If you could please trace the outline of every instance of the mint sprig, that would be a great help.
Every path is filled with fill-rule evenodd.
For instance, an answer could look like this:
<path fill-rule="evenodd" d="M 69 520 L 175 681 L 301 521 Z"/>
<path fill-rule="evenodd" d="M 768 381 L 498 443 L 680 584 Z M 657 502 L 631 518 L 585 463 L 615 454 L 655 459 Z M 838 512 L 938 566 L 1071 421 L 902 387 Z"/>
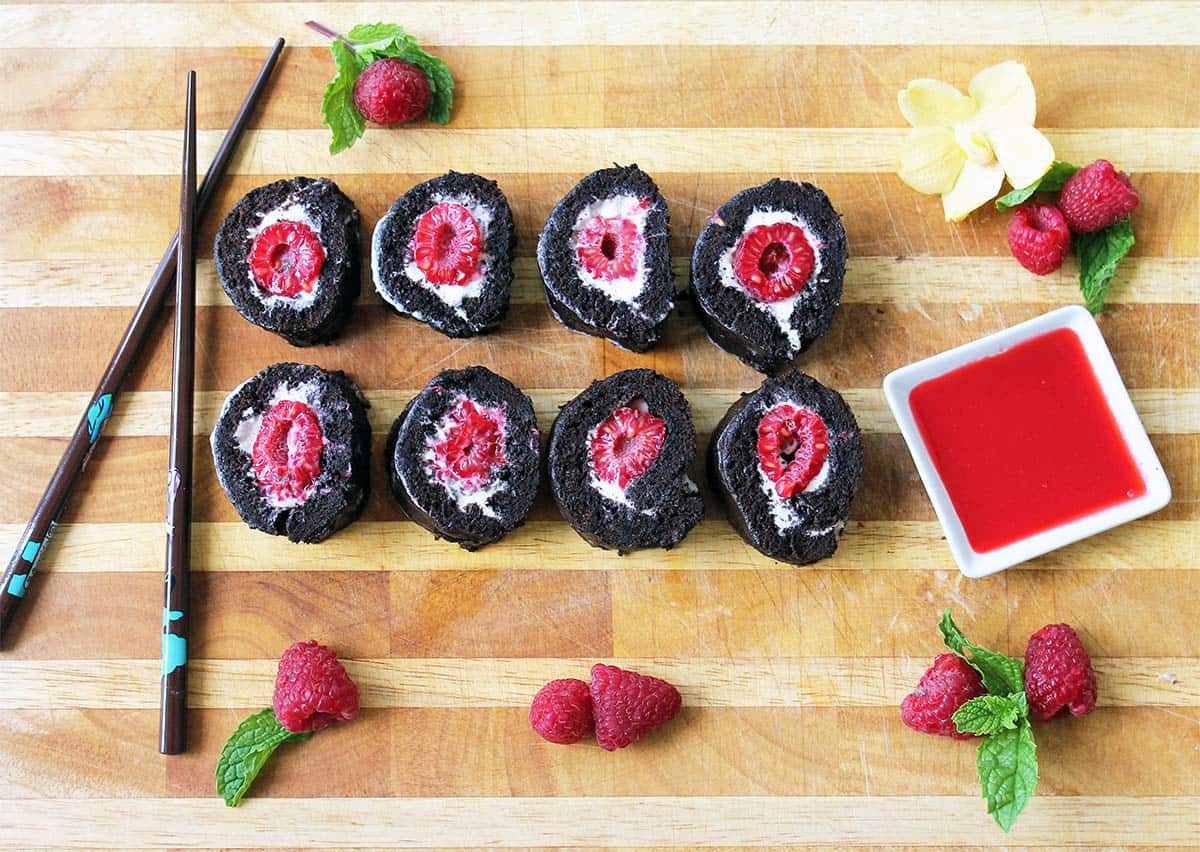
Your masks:
<path fill-rule="evenodd" d="M 1039 778 L 1036 746 L 1028 716 L 1021 716 L 1013 728 L 1000 730 L 986 737 L 980 745 L 977 755 L 977 770 L 988 811 L 1000 827 L 1008 832 L 1033 795 Z"/>
<path fill-rule="evenodd" d="M 1042 177 L 1026 187 L 1015 189 L 997 199 L 995 205 L 997 209 L 1003 211 L 1021 205 L 1036 192 L 1056 192 L 1060 190 L 1069 178 L 1077 172 L 1080 168 L 1069 163 L 1056 160 Z"/>
<path fill-rule="evenodd" d="M 989 694 L 966 701 L 954 714 L 952 718 L 958 732 L 987 736 L 1001 731 L 1014 729 L 1020 719 L 1028 715 L 1028 707 L 1025 694 L 1021 692 L 1006 696 Z"/>
<path fill-rule="evenodd" d="M 435 123 L 443 125 L 449 123 L 453 101 L 454 80 L 445 62 L 422 49 L 415 38 L 398 25 L 382 23 L 357 25 L 343 37 L 334 38 L 330 47 L 338 73 L 326 88 L 322 104 L 323 120 L 333 133 L 329 152 L 335 154 L 352 146 L 365 132 L 365 120 L 353 104 L 353 85 L 368 65 L 381 58 L 396 58 L 414 65 L 424 73 L 430 84 L 431 100 L 425 116 Z"/>
<path fill-rule="evenodd" d="M 980 673 L 984 685 L 988 692 L 994 695 L 1007 695 L 1024 690 L 1024 661 L 979 647 L 968 640 L 954 622 L 949 609 L 943 613 L 939 627 L 942 633 L 944 642 L 948 648 L 965 659 Z M 970 651 L 970 657 L 964 652 Z"/>
<path fill-rule="evenodd" d="M 266 762 L 278 747 L 285 742 L 306 740 L 311 737 L 311 733 L 291 733 L 280 724 L 271 708 L 267 708 L 242 720 L 223 748 L 215 771 L 217 792 L 229 807 L 237 807 Z"/>
<path fill-rule="evenodd" d="M 1102 311 L 1109 287 L 1118 265 L 1136 242 L 1129 219 L 1126 218 L 1098 232 L 1075 235 L 1074 242 L 1079 261 L 1080 288 L 1087 308 L 1095 315 Z"/>

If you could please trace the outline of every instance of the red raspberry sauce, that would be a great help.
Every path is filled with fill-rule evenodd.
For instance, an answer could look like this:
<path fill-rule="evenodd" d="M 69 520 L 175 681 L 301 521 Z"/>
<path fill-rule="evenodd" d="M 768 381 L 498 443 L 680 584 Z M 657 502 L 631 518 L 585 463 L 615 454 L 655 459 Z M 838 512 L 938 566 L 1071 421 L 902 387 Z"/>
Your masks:
<path fill-rule="evenodd" d="M 1144 494 L 1147 487 L 1125 442 L 1078 336 L 1072 330 L 1059 328 L 915 386 L 908 399 L 914 418 L 974 551 L 989 552 Z"/>

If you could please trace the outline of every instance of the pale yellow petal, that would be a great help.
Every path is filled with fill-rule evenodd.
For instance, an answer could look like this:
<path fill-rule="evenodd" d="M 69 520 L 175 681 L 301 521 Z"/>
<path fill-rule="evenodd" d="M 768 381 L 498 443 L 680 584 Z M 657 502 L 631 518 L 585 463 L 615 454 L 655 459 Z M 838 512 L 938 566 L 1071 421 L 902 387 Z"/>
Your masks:
<path fill-rule="evenodd" d="M 926 194 L 939 194 L 947 192 L 952 188 L 963 167 L 966 157 L 955 141 L 953 132 L 944 128 L 927 127 L 912 129 L 905 141 L 901 154 L 899 177 L 913 189 Z"/>
<path fill-rule="evenodd" d="M 1022 125 L 992 128 L 987 135 L 997 159 L 1004 170 L 1013 188 L 1024 188 L 1043 176 L 1054 161 L 1053 147 L 1043 134 L 1032 126 Z"/>
<path fill-rule="evenodd" d="M 1009 60 L 982 70 L 969 82 L 968 91 L 977 103 L 980 119 L 991 126 L 1020 125 L 1032 125 L 1036 117 L 1036 96 L 1033 84 L 1024 66 L 1017 62 Z"/>
<path fill-rule="evenodd" d="M 970 119 L 976 112 L 976 103 L 949 84 L 935 79 L 922 78 L 911 81 L 905 90 L 899 93 L 898 100 L 901 113 L 913 127 L 952 127 L 956 124 Z"/>
<path fill-rule="evenodd" d="M 981 165 L 967 161 L 964 166 L 952 190 L 942 196 L 945 217 L 948 221 L 957 222 L 962 221 L 973 211 L 986 203 L 996 196 L 1003 182 L 1004 170 L 999 164 Z"/>

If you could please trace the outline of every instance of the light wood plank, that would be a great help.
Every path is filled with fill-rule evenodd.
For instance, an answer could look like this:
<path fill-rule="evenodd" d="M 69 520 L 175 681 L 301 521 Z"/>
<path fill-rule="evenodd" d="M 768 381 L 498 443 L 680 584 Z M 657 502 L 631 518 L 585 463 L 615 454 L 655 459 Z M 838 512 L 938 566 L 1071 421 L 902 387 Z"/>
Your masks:
<path fill-rule="evenodd" d="M 930 664 L 927 658 L 813 657 L 775 657 L 759 658 L 617 658 L 614 664 L 667 678 L 680 689 L 686 707 L 862 707 L 898 705 Z M 360 686 L 363 707 L 527 707 L 532 696 L 550 679 L 572 675 L 584 677 L 596 658 L 495 658 L 369 659 L 345 660 L 348 671 Z M 0 710 L 41 707 L 130 709 L 158 707 L 159 660 L 22 660 L 0 659 L 0 681 L 10 686 L 0 693 Z M 1200 707 L 1200 660 L 1189 657 L 1093 657 L 1093 664 L 1103 685 L 1098 696 L 1102 707 L 1156 706 Z M 269 704 L 277 660 L 191 660 L 190 706 L 205 708 L 251 708 Z"/>

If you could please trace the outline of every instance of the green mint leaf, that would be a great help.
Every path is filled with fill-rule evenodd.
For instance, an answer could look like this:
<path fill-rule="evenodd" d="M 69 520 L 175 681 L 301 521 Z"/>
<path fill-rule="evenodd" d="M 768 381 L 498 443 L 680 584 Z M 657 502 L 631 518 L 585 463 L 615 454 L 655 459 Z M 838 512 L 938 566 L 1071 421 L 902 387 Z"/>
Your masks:
<path fill-rule="evenodd" d="M 417 45 L 416 40 L 397 24 L 375 23 L 356 26 L 350 30 L 346 37 L 360 53 L 367 52 L 379 52 L 385 50 L 394 43 Z"/>
<path fill-rule="evenodd" d="M 1024 690 L 1024 661 L 985 649 L 970 642 L 955 624 L 948 608 L 944 613 L 939 626 L 946 646 L 969 662 L 982 676 L 983 683 L 988 692 L 994 695 L 1006 696 Z M 970 651 L 970 657 L 965 653 L 964 649 Z"/>
<path fill-rule="evenodd" d="M 332 130 L 330 153 L 335 154 L 352 146 L 365 130 L 365 120 L 354 106 L 353 97 L 354 82 L 366 67 L 366 62 L 340 39 L 335 39 L 331 44 L 331 50 L 338 72 L 326 88 L 322 103 L 323 122 Z"/>
<path fill-rule="evenodd" d="M 1075 235 L 1074 240 L 1080 268 L 1080 287 L 1086 307 L 1095 315 L 1103 309 L 1109 286 L 1119 264 L 1135 243 L 1135 239 L 1129 219 L 1126 218 L 1098 232 Z"/>
<path fill-rule="evenodd" d="M 1054 161 L 1048 171 L 1039 179 L 1026 187 L 1013 190 L 997 199 L 995 205 L 997 209 L 1003 211 L 1020 205 L 1030 198 L 1035 192 L 1055 192 L 1061 190 L 1067 179 L 1077 172 L 1080 168 L 1062 161 Z"/>
<path fill-rule="evenodd" d="M 285 742 L 306 740 L 312 735 L 307 733 L 293 733 L 285 729 L 277 720 L 272 709 L 268 708 L 243 719 L 223 748 L 215 771 L 217 792 L 229 807 L 237 807 L 266 762 L 280 744 Z"/>
<path fill-rule="evenodd" d="M 1028 718 L 1023 716 L 1014 728 L 1001 730 L 985 738 L 980 745 L 977 756 L 977 768 L 983 796 L 987 801 L 988 811 L 1000 827 L 1006 832 L 1010 829 L 1033 795 L 1038 779 L 1038 768 L 1035 742 Z"/>
<path fill-rule="evenodd" d="M 986 736 L 1005 730 L 1015 729 L 1020 719 L 1027 717 L 1028 707 L 1025 695 L 1021 692 L 1006 696 L 996 695 L 986 695 L 977 697 L 966 702 L 953 714 L 953 720 L 959 732 Z"/>
<path fill-rule="evenodd" d="M 393 55 L 420 68 L 429 80 L 431 88 L 431 99 L 427 114 L 428 118 L 435 123 L 445 125 L 449 123 L 453 98 L 454 82 L 448 67 L 442 60 L 428 53 L 414 43 L 405 47 Z"/>

